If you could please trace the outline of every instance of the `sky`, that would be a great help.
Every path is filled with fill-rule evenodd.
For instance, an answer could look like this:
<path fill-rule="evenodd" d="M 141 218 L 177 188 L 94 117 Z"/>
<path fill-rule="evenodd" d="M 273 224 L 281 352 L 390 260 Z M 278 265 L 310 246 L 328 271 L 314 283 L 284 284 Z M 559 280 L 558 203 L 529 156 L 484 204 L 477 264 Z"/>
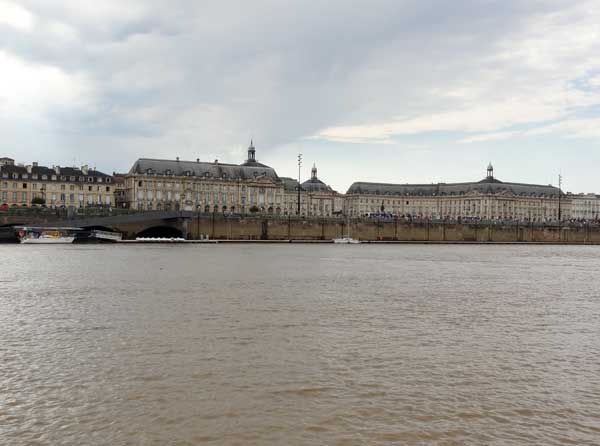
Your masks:
<path fill-rule="evenodd" d="M 298 177 L 297 154 L 303 154 L 302 179 L 308 178 L 315 162 L 321 179 L 342 193 L 355 181 L 414 183 L 477 181 L 485 176 L 487 164 L 492 161 L 498 180 L 556 185 L 561 173 L 565 191 L 600 193 L 597 169 L 600 164 L 600 7 L 598 0 L 327 0 L 222 0 L 218 2 L 191 0 L 0 0 L 0 156 L 9 156 L 24 164 L 92 165 L 107 173 L 128 171 L 137 158 L 145 157 L 241 163 L 252 138 L 260 161 L 275 168 L 280 176 Z"/>

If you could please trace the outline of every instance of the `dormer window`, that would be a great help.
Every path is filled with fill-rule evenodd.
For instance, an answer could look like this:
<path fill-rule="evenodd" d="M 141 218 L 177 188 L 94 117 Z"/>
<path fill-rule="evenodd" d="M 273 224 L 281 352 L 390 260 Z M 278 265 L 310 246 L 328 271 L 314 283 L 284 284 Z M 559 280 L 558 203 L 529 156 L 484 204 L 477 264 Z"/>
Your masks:
<path fill-rule="evenodd" d="M 153 170 L 150 168 L 148 168 L 146 172 L 149 176 L 150 175 L 153 174 Z"/>
<path fill-rule="evenodd" d="M 168 168 L 165 172 L 166 175 L 172 175 L 172 171 L 169 169 Z"/>
<path fill-rule="evenodd" d="M 26 173 L 22 174 L 22 179 L 28 179 L 28 175 L 29 174 Z"/>
<path fill-rule="evenodd" d="M 57 176 L 56 175 L 52 175 L 51 179 L 54 181 L 58 180 L 57 179 Z"/>
<path fill-rule="evenodd" d="M 89 177 L 87 178 L 88 182 L 93 182 L 93 177 Z"/>
<path fill-rule="evenodd" d="M 48 179 L 47 175 L 43 174 L 45 175 L 42 175 L 42 180 L 47 180 Z"/>
<path fill-rule="evenodd" d="M 70 181 L 75 181 L 76 179 L 76 177 L 75 176 L 71 176 L 70 179 Z"/>
<path fill-rule="evenodd" d="M 223 179 L 226 179 L 227 178 L 227 174 L 225 173 L 223 173 L 222 176 Z"/>
<path fill-rule="evenodd" d="M 107 183 L 110 183 L 111 182 L 111 178 L 109 177 L 107 177 L 106 180 Z"/>
<path fill-rule="evenodd" d="M 18 179 L 18 174 L 17 173 L 13 173 L 13 179 Z"/>
<path fill-rule="evenodd" d="M 190 171 L 186 171 L 185 174 L 187 176 L 191 176 L 191 172 Z"/>
<path fill-rule="evenodd" d="M 205 175 L 206 178 L 209 178 L 210 177 L 210 173 L 208 172 L 206 172 Z"/>
<path fill-rule="evenodd" d="M 66 176 L 62 176 L 59 178 L 63 181 L 67 180 L 66 179 Z"/>
<path fill-rule="evenodd" d="M 33 174 L 32 177 L 32 179 L 37 180 L 38 179 L 38 175 L 37 174 Z"/>

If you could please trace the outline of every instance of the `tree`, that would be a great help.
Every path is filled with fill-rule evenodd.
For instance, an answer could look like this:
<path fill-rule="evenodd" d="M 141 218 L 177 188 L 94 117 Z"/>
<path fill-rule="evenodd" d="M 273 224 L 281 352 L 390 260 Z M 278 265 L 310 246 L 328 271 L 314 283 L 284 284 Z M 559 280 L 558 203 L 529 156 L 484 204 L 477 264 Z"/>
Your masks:
<path fill-rule="evenodd" d="M 34 205 L 42 205 L 46 204 L 46 202 L 44 198 L 40 197 L 34 197 L 31 203 Z"/>
<path fill-rule="evenodd" d="M 251 213 L 255 213 L 259 212 L 259 208 L 255 205 L 251 206 L 249 210 Z"/>

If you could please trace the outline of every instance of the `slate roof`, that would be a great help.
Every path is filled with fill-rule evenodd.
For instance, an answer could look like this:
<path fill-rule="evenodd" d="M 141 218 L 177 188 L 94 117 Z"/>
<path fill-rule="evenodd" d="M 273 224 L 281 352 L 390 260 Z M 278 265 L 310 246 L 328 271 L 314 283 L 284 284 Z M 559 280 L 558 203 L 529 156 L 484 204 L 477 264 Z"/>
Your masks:
<path fill-rule="evenodd" d="M 503 182 L 494 178 L 487 178 L 478 182 L 452 183 L 422 184 L 400 184 L 357 182 L 353 183 L 348 190 L 346 194 L 393 195 L 418 196 L 455 196 L 466 195 L 471 193 L 488 194 L 507 194 L 517 196 L 546 197 L 559 197 L 559 188 L 551 186 Z"/>
<path fill-rule="evenodd" d="M 298 182 L 296 179 L 288 177 L 280 177 L 280 179 L 283 183 L 285 192 L 296 192 L 297 194 Z"/>
<path fill-rule="evenodd" d="M 334 192 L 332 188 L 317 178 L 312 178 L 302 183 L 302 189 L 309 192 Z"/>
<path fill-rule="evenodd" d="M 129 174 L 146 174 L 203 177 L 209 178 L 238 179 L 246 180 L 261 177 L 266 177 L 276 182 L 281 181 L 273 168 L 261 164 L 257 162 L 247 162 L 241 165 L 213 162 L 187 161 L 141 158 L 135 162 L 130 170 Z"/>
<path fill-rule="evenodd" d="M 0 168 L 0 177 L 2 177 L 4 173 L 8 174 L 8 179 L 25 179 L 23 175 L 27 175 L 27 180 L 33 179 L 33 175 L 37 175 L 37 179 L 34 181 L 57 181 L 51 179 L 52 175 L 56 175 L 60 181 L 71 181 L 71 177 L 75 177 L 75 181 L 80 181 L 80 178 L 84 178 L 86 182 L 91 176 L 96 182 L 98 178 L 110 178 L 112 176 L 96 170 L 89 169 L 86 175 L 80 168 L 70 167 L 59 167 L 59 171 L 58 175 L 54 169 L 44 166 L 31 166 L 31 174 L 29 174 L 26 166 L 20 165 L 2 165 Z M 47 180 L 42 180 L 44 174 L 47 176 Z M 17 178 L 13 178 L 15 173 L 17 174 Z"/>

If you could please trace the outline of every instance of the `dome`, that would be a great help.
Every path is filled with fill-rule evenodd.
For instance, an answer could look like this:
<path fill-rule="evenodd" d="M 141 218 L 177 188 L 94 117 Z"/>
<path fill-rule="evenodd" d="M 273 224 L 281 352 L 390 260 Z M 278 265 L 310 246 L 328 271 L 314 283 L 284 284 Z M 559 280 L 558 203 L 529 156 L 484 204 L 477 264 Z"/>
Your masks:
<path fill-rule="evenodd" d="M 317 178 L 317 169 L 314 164 L 311 173 L 311 178 L 301 184 L 301 188 L 305 191 L 310 192 L 333 192 L 332 188 Z"/>
<path fill-rule="evenodd" d="M 330 186 L 327 185 L 321 181 L 317 179 L 312 179 L 306 181 L 301 184 L 302 189 L 309 192 L 331 192 L 333 191 Z"/>

